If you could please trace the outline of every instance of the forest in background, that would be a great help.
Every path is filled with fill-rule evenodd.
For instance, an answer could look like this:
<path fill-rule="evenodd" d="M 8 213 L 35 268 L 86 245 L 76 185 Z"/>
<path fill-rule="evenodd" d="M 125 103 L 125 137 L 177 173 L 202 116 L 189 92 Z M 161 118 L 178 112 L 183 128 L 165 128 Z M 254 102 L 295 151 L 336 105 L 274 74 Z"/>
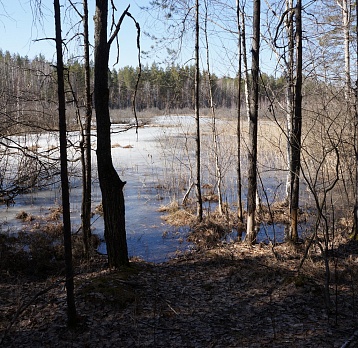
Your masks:
<path fill-rule="evenodd" d="M 7 52 L 0 51 L 0 73 L 2 77 L 1 82 L 2 124 L 11 130 L 10 124 L 27 125 L 36 128 L 36 118 L 41 118 L 41 127 L 48 130 L 57 126 L 57 122 L 54 118 L 57 100 L 56 79 L 52 64 L 40 55 L 32 59 Z M 195 69 L 194 65 L 182 67 L 175 65 L 164 68 L 154 63 L 150 66 L 146 65 L 141 70 L 138 86 L 136 86 L 138 80 L 139 68 L 129 67 L 111 70 L 109 74 L 109 105 L 111 109 L 132 109 L 135 91 L 137 88 L 135 106 L 138 111 L 157 109 L 160 114 L 178 112 L 182 109 L 194 110 L 195 99 L 194 95 Z M 66 80 L 67 87 L 66 102 L 68 108 L 85 107 L 85 69 L 84 65 L 75 60 L 69 60 L 66 65 Z M 216 108 L 227 108 L 235 110 L 238 104 L 238 78 L 226 77 L 218 77 L 214 74 L 210 75 L 213 100 Z M 270 103 L 270 98 L 275 98 L 283 102 L 285 93 L 284 89 L 285 85 L 284 77 L 276 78 L 263 73 L 260 82 L 260 105 L 266 105 Z M 208 74 L 205 70 L 200 73 L 200 108 L 210 108 Z M 244 106 L 244 95 L 240 101 Z M 93 65 L 91 68 L 93 77 Z"/>

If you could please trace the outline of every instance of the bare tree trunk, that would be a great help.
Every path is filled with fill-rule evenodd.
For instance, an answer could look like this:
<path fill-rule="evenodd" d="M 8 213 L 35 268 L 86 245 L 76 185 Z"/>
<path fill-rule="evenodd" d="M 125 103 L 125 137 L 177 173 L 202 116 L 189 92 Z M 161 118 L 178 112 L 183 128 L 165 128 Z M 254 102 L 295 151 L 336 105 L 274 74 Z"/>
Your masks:
<path fill-rule="evenodd" d="M 250 104 L 249 133 L 248 156 L 248 184 L 247 207 L 247 230 L 245 240 L 248 244 L 252 244 L 256 242 L 257 232 L 255 226 L 256 199 L 257 183 L 257 139 L 258 117 L 258 101 L 259 67 L 259 54 L 260 32 L 260 0 L 254 0 L 253 5 L 253 27 L 252 50 L 252 65 L 251 63 L 252 79 L 250 93 Z"/>
<path fill-rule="evenodd" d="M 195 31 L 195 108 L 196 130 L 196 166 L 197 176 L 196 181 L 197 203 L 197 212 L 198 220 L 201 222 L 203 218 L 203 209 L 201 189 L 201 158 L 200 122 L 200 113 L 199 107 L 200 99 L 199 94 L 200 86 L 199 75 L 200 77 L 199 62 L 199 0 L 196 0 L 196 4 L 195 6 L 196 10 Z"/>
<path fill-rule="evenodd" d="M 244 70 L 245 80 L 244 79 L 245 85 L 245 93 L 246 111 L 248 122 L 250 121 L 250 109 L 249 84 L 250 82 L 248 64 L 247 54 L 246 41 L 246 32 L 245 15 L 244 8 L 241 12 L 241 36 L 242 50 Z"/>
<path fill-rule="evenodd" d="M 288 49 L 286 67 L 286 80 L 287 84 L 286 93 L 286 116 L 287 138 L 287 166 L 288 170 L 286 184 L 286 203 L 291 205 L 291 184 L 293 177 L 293 173 L 291 172 L 292 150 L 291 152 L 292 144 L 292 127 L 294 115 L 294 47 L 294 35 L 292 15 L 292 10 L 290 11 L 293 7 L 293 0 L 287 0 L 286 3 L 287 18 L 286 21 L 286 27 L 288 39 Z"/>
<path fill-rule="evenodd" d="M 76 324 L 77 318 L 74 294 L 73 268 L 72 261 L 71 225 L 70 218 L 69 184 L 68 179 L 67 155 L 66 114 L 65 97 L 64 78 L 64 72 L 62 48 L 61 19 L 59 0 L 54 0 L 55 25 L 56 35 L 57 68 L 58 90 L 59 116 L 60 144 L 61 174 L 62 201 L 63 217 L 63 226 L 66 272 L 67 311 L 68 326 L 73 326 Z"/>
<path fill-rule="evenodd" d="M 351 91 L 351 80 L 350 57 L 350 29 L 351 7 L 350 0 L 342 0 L 341 3 L 337 1 L 338 6 L 342 9 L 342 17 L 343 37 L 344 47 L 345 75 L 345 96 L 346 100 L 350 103 Z"/>
<path fill-rule="evenodd" d="M 355 94 L 355 106 L 354 139 L 354 146 L 356 167 L 355 180 L 355 200 L 354 215 L 354 219 L 352 235 L 354 240 L 358 240 L 358 1 L 355 2 L 356 12 L 356 71 Z"/>
<path fill-rule="evenodd" d="M 108 8 L 108 0 L 96 0 L 95 29 L 95 72 L 94 83 L 95 105 L 97 129 L 97 158 L 99 181 L 102 194 L 102 199 L 105 229 L 104 232 L 107 248 L 109 266 L 118 268 L 129 263 L 126 237 L 125 220 L 125 205 L 124 201 L 123 188 L 126 182 L 122 181 L 119 176 L 113 165 L 111 153 L 111 127 L 109 111 L 108 65 L 110 45 L 114 36 L 107 42 Z M 129 8 L 122 15 L 120 21 L 117 25 L 118 31 L 122 21 Z"/>
<path fill-rule="evenodd" d="M 85 74 L 86 112 L 83 150 L 84 148 L 83 157 L 83 186 L 82 209 L 82 227 L 84 247 L 86 257 L 89 258 L 89 253 L 91 234 L 91 225 L 90 221 L 91 217 L 91 183 L 92 177 L 91 170 L 92 172 L 91 159 L 91 132 L 92 110 L 92 100 L 90 80 L 90 69 L 89 46 L 88 19 L 88 5 L 87 0 L 83 0 L 83 8 L 84 12 L 83 16 L 84 42 L 85 73 Z"/>
<path fill-rule="evenodd" d="M 302 11 L 301 4 L 301 0 L 298 0 L 295 11 L 296 17 L 296 74 L 295 97 L 295 108 L 292 135 L 292 163 L 291 171 L 293 175 L 291 183 L 291 205 L 290 210 L 291 222 L 290 239 L 295 242 L 298 240 L 298 221 L 299 199 L 299 181 L 301 166 L 301 139 L 302 117 L 302 22 L 301 15 Z"/>
<path fill-rule="evenodd" d="M 212 132 L 214 152 L 215 164 L 215 170 L 216 182 L 218 198 L 218 204 L 219 214 L 223 216 L 224 208 L 223 210 L 222 189 L 222 174 L 219 157 L 220 148 L 219 147 L 219 142 L 216 123 L 216 117 L 215 108 L 212 91 L 212 86 L 210 69 L 209 50 L 209 45 L 207 31 L 207 3 L 205 2 L 206 9 L 205 16 L 205 37 L 207 60 L 206 58 L 207 64 L 209 91 L 210 106 L 212 114 Z"/>
<path fill-rule="evenodd" d="M 237 10 L 237 15 L 238 37 L 238 72 L 237 77 L 238 81 L 237 100 L 237 197 L 237 204 L 238 206 L 237 213 L 239 221 L 243 222 L 242 192 L 241 169 L 241 97 L 242 91 L 241 87 L 242 81 L 242 36 L 240 20 L 240 7 L 239 0 L 236 0 Z M 238 238 L 240 241 L 242 237 L 241 232 L 238 231 Z"/>

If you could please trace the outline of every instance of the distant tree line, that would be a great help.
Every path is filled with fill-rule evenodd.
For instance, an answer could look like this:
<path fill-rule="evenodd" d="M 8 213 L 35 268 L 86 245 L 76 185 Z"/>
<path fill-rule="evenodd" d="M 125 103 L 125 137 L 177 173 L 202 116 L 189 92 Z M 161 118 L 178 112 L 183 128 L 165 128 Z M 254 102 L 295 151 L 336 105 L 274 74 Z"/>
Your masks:
<path fill-rule="evenodd" d="M 53 67 L 41 54 L 30 61 L 29 57 L 24 57 L 0 50 L 0 83 L 1 127 L 7 129 L 7 133 L 20 127 L 23 130 L 31 127 L 32 131 L 37 128 L 46 130 L 57 128 L 57 120 L 53 116 L 53 111 L 56 107 L 56 86 L 57 82 Z M 174 65 L 164 68 L 155 63 L 150 66 L 146 65 L 142 69 L 137 91 L 136 104 L 137 111 L 152 108 L 161 110 L 194 109 L 194 81 L 195 67 L 191 65 L 182 66 Z M 109 103 L 110 109 L 122 109 L 131 108 L 133 104 L 133 97 L 138 77 L 139 69 L 127 66 L 118 70 L 113 69 L 109 73 L 109 84 L 110 88 Z M 66 97 L 68 107 L 75 106 L 75 99 L 78 107 L 85 106 L 85 76 L 84 65 L 76 59 L 70 59 L 65 66 L 66 82 Z M 216 108 L 237 108 L 237 89 L 238 79 L 226 76 L 218 77 L 214 74 L 210 74 L 213 99 Z M 275 78 L 266 74 L 261 74 L 261 86 L 259 96 L 261 103 L 268 101 L 268 97 L 275 95 L 284 98 L 284 86 L 285 82 L 283 78 Z M 201 107 L 209 107 L 210 103 L 208 73 L 203 70 L 200 74 L 200 101 Z M 93 75 L 93 65 L 91 69 Z"/>
<path fill-rule="evenodd" d="M 182 109 L 187 108 L 194 109 L 194 79 L 195 69 L 194 65 L 187 66 L 182 66 L 174 65 L 164 68 L 155 63 L 150 66 L 146 65 L 142 70 L 137 94 L 136 107 L 140 110 L 148 108 L 157 108 L 161 110 Z M 124 108 L 131 107 L 132 103 L 132 97 L 135 89 L 139 68 L 127 67 L 118 70 L 112 69 L 110 76 L 110 103 L 111 108 Z M 219 77 L 211 72 L 211 87 L 215 106 L 219 108 L 236 108 L 237 104 L 237 93 L 238 79 L 235 77 Z M 284 82 L 283 78 L 275 78 L 264 73 L 261 78 L 262 86 L 260 90 L 260 101 L 267 101 L 267 93 L 274 95 L 283 95 Z M 206 108 L 210 107 L 210 96 L 209 89 L 208 72 L 204 70 L 200 72 L 200 106 Z"/>

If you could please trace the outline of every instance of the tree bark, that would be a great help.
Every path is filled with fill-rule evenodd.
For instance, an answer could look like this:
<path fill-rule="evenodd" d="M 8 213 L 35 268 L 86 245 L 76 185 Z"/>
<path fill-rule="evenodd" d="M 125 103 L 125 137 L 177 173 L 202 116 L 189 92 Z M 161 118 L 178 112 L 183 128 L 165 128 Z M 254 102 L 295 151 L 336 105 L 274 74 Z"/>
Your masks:
<path fill-rule="evenodd" d="M 107 248 L 109 266 L 118 268 L 129 263 L 126 237 L 125 220 L 125 205 L 123 192 L 123 188 L 126 182 L 122 181 L 114 167 L 111 154 L 111 125 L 109 111 L 108 67 L 110 44 L 107 40 L 108 10 L 108 0 L 96 0 L 95 29 L 95 64 L 94 91 L 97 131 L 97 161 L 100 186 L 102 194 L 103 214 L 105 227 L 104 232 Z"/>
<path fill-rule="evenodd" d="M 251 103 L 249 94 L 250 94 L 249 86 L 250 82 L 250 79 L 248 65 L 247 51 L 246 44 L 246 31 L 245 16 L 244 7 L 241 13 L 241 39 L 243 60 L 245 81 L 244 79 L 245 85 L 245 93 L 246 111 L 248 122 L 250 122 L 250 103 Z"/>
<path fill-rule="evenodd" d="M 342 11 L 342 21 L 343 33 L 344 51 L 345 71 L 344 69 L 345 75 L 345 96 L 350 106 L 351 88 L 351 79 L 350 56 L 350 21 L 351 13 L 350 5 L 351 7 L 350 1 L 346 0 L 342 0 L 341 4 L 337 1 L 338 6 L 340 6 Z"/>
<path fill-rule="evenodd" d="M 206 59 L 208 79 L 209 93 L 209 102 L 212 115 L 212 138 L 214 151 L 215 167 L 215 176 L 217 189 L 218 201 L 218 206 L 219 214 L 223 216 L 224 210 L 222 195 L 222 183 L 223 177 L 220 162 L 219 156 L 220 152 L 219 139 L 216 122 L 216 114 L 214 101 L 213 94 L 212 78 L 210 70 L 209 47 L 208 34 L 207 30 L 208 12 L 207 5 L 205 2 L 205 19 L 204 30 L 205 34 L 206 54 Z"/>
<path fill-rule="evenodd" d="M 58 99 L 60 143 L 61 180 L 62 196 L 63 222 L 64 245 L 65 255 L 66 284 L 67 302 L 67 316 L 68 326 L 73 326 L 76 324 L 77 318 L 74 294 L 73 268 L 72 261 L 71 225 L 70 218 L 69 184 L 68 179 L 67 152 L 67 145 L 66 114 L 65 99 L 64 76 L 64 72 L 62 46 L 61 21 L 60 8 L 59 0 L 54 0 L 55 26 L 56 35 L 57 71 Z"/>
<path fill-rule="evenodd" d="M 354 219 L 352 235 L 353 239 L 356 240 L 358 239 L 358 1 L 355 2 L 356 12 L 356 70 L 355 93 L 355 111 L 354 134 L 354 138 L 355 164 L 355 198 L 354 215 Z"/>
<path fill-rule="evenodd" d="M 286 116 L 287 138 L 287 165 L 288 171 L 286 183 L 286 203 L 291 204 L 291 183 L 293 179 L 294 175 L 291 171 L 292 153 L 291 149 L 292 147 L 292 133 L 294 113 L 294 48 L 295 44 L 294 39 L 294 32 L 293 28 L 292 11 L 289 10 L 293 8 L 293 0 L 287 0 L 286 3 L 286 9 L 287 13 L 286 26 L 288 41 L 288 49 L 286 65 L 286 80 L 287 84 L 286 91 Z"/>
<path fill-rule="evenodd" d="M 252 74 L 252 79 L 250 91 L 249 126 L 248 163 L 248 184 L 247 207 L 247 230 L 245 240 L 248 244 L 252 244 L 256 242 L 257 233 L 255 224 L 257 179 L 257 138 L 258 116 L 258 107 L 259 61 L 260 28 L 260 0 L 255 0 L 253 4 L 253 27 L 252 50 L 252 61 L 251 68 Z"/>
<path fill-rule="evenodd" d="M 82 20 L 83 20 L 84 51 L 85 65 L 84 64 L 85 72 L 85 92 L 86 96 L 85 103 L 86 114 L 85 121 L 84 137 L 83 152 L 83 185 L 82 208 L 82 227 L 84 247 L 85 254 L 88 259 L 89 253 L 91 237 L 91 193 L 92 188 L 91 185 L 92 174 L 91 157 L 91 132 L 92 110 L 92 100 L 90 78 L 90 69 L 89 46 L 88 19 L 88 4 L 87 0 L 83 0 L 83 8 L 84 12 Z"/>
<path fill-rule="evenodd" d="M 298 240 L 298 222 L 299 200 L 299 182 L 301 166 L 301 139 L 302 117 L 302 24 L 301 15 L 302 11 L 301 4 L 301 0 L 298 0 L 295 11 L 296 17 L 296 73 L 295 96 L 295 102 L 294 119 L 292 133 L 292 163 L 291 172 L 293 176 L 291 180 L 291 205 L 290 209 L 291 223 L 290 239 L 295 242 Z"/>
<path fill-rule="evenodd" d="M 236 0 L 237 12 L 238 39 L 238 71 L 237 75 L 238 79 L 237 100 L 237 202 L 238 206 L 237 211 L 237 215 L 240 222 L 243 222 L 242 192 L 241 169 L 241 100 L 242 90 L 241 86 L 242 80 L 242 44 L 241 39 L 242 33 L 240 21 L 240 7 L 239 0 Z M 241 240 L 242 236 L 241 231 L 238 231 L 238 240 L 242 241 Z"/>
<path fill-rule="evenodd" d="M 196 182 L 197 204 L 197 216 L 200 223 L 203 219 L 203 206 L 201 190 L 201 151 L 200 128 L 200 109 L 199 105 L 200 101 L 199 95 L 200 85 L 199 76 L 200 78 L 199 61 L 199 0 L 196 0 L 196 4 L 195 6 L 196 10 L 195 29 L 195 109 L 196 131 Z"/>

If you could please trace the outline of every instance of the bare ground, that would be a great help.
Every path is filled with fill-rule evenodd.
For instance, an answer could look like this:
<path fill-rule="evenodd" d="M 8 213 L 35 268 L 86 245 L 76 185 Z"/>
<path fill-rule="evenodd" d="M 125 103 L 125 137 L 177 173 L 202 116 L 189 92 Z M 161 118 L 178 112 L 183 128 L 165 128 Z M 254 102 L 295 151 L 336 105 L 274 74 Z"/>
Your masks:
<path fill-rule="evenodd" d="M 52 276 L 45 279 L 2 272 L 0 283 L 0 346 L 5 347 L 265 347 L 343 347 L 358 347 L 358 337 L 353 336 L 358 327 L 358 243 L 341 238 L 329 256 L 330 275 L 329 286 L 329 304 L 325 295 L 325 264 L 319 248 L 313 248 L 299 273 L 298 268 L 303 255 L 304 245 L 296 246 L 282 244 L 275 247 L 264 245 L 249 247 L 242 244 L 225 244 L 206 250 L 194 252 L 163 264 L 151 264 L 140 261 L 133 261 L 130 268 L 118 271 L 106 269 L 106 260 L 98 255 L 88 264 L 78 265 L 75 281 L 77 309 L 80 321 L 77 327 L 70 329 L 66 328 L 66 301 L 63 276 Z"/>

